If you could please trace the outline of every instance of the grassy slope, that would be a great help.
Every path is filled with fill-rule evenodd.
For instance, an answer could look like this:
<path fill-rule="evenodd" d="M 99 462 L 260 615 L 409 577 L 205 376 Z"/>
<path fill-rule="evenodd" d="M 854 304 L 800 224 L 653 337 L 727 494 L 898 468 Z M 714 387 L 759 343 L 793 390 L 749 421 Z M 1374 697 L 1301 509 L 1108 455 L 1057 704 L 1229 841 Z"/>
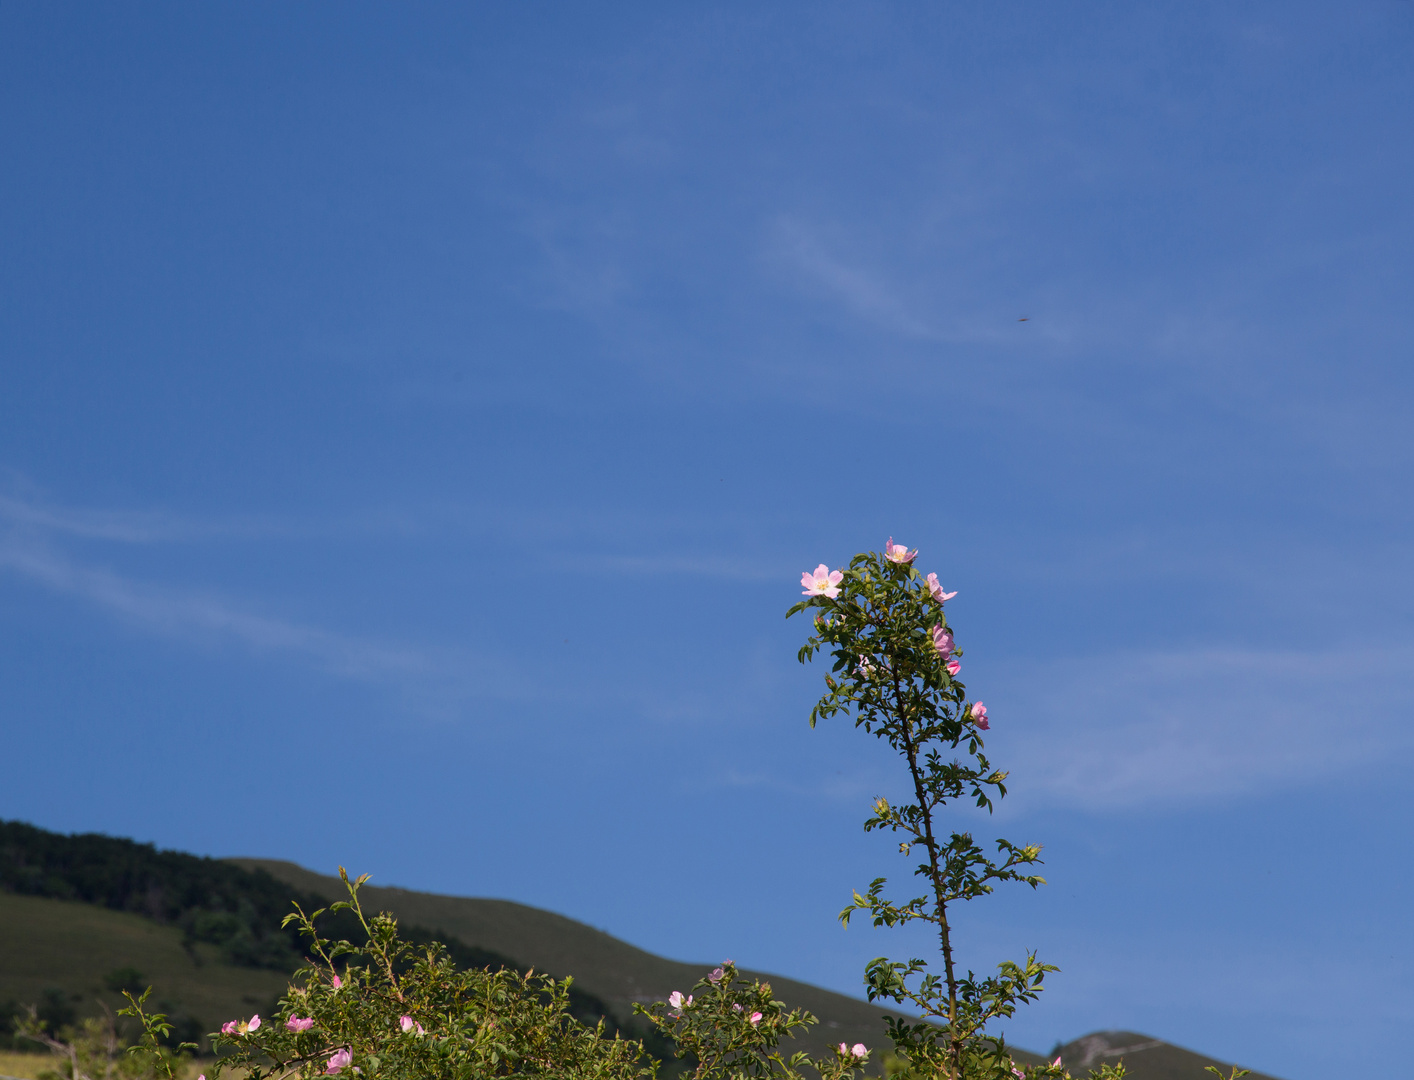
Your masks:
<path fill-rule="evenodd" d="M 128 965 L 137 968 L 155 988 L 153 999 L 162 1001 L 165 1011 L 196 1016 L 210 1030 L 227 1019 L 265 1007 L 286 988 L 286 976 L 274 971 L 233 967 L 219 962 L 216 947 L 198 944 L 190 954 L 182 947 L 182 931 L 136 915 L 76 902 L 0 893 L 0 1002 L 36 1003 L 47 988 L 58 988 L 68 993 L 80 1015 L 98 1014 L 101 1001 L 115 1009 L 123 1003 L 119 995 L 101 988 L 105 974 Z"/>

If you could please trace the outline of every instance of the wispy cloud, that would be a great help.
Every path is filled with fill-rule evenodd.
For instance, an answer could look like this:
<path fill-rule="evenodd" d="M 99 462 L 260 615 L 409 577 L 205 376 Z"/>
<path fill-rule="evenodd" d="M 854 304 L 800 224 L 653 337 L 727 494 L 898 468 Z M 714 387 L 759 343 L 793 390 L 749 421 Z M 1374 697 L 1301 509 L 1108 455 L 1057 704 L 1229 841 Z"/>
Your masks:
<path fill-rule="evenodd" d="M 201 633 L 236 641 L 257 650 L 299 654 L 315 660 L 332 672 L 358 678 L 381 679 L 391 676 L 432 675 L 440 666 L 426 654 L 411 648 L 386 645 L 245 611 L 217 597 L 138 582 L 103 569 L 83 565 L 35 547 L 7 544 L 0 547 L 0 567 L 54 591 L 86 600 L 124 617 L 150 631 L 171 636 Z"/>
<path fill-rule="evenodd" d="M 701 788 L 708 791 L 721 788 L 753 789 L 758 788 L 800 796 L 809 799 L 852 802 L 863 805 L 881 792 L 890 790 L 896 778 L 883 769 L 855 767 L 848 770 L 820 771 L 803 777 L 782 771 L 745 770 L 738 768 L 727 768 L 700 781 Z"/>
<path fill-rule="evenodd" d="M 1217 799 L 1277 788 L 1411 755 L 1414 739 L 1404 720 L 1414 703 L 1414 642 L 1387 639 L 1369 647 L 1346 642 L 1326 652 L 1229 647 L 1110 653 L 1034 663 L 1017 661 L 989 676 L 986 697 L 997 720 L 989 745 L 1016 778 L 1014 806 L 1065 805 L 1101 810 Z M 0 496 L 0 570 L 58 594 L 74 597 L 154 635 L 211 647 L 232 646 L 270 657 L 287 657 L 339 678 L 389 688 L 434 712 L 449 713 L 474 700 L 562 699 L 578 691 L 518 671 L 513 657 L 487 657 L 463 648 L 386 640 L 284 617 L 264 601 L 211 588 L 147 580 L 111 568 L 88 551 L 92 544 L 155 544 L 231 535 L 221 527 L 165 514 L 58 507 Z M 558 558 L 609 576 L 667 576 L 749 582 L 793 578 L 801 567 L 774 565 L 768 556 L 719 554 L 655 542 L 645 550 L 623 553 L 623 522 L 599 521 L 588 511 L 575 529 L 558 519 L 539 521 L 540 532 L 562 542 L 589 529 L 596 552 L 566 544 Z M 636 697 L 618 686 L 595 691 L 622 697 L 638 716 L 674 719 L 750 711 L 749 699 L 726 709 L 686 703 L 673 691 Z M 400 518 L 411 531 L 517 531 L 504 512 L 466 516 L 439 512 L 426 522 Z M 806 785 L 818 794 L 842 796 L 876 780 L 857 771 Z M 681 533 L 691 522 L 642 520 L 629 531 L 641 536 Z M 730 786 L 779 785 L 768 773 L 747 769 L 720 781 Z M 304 534 L 269 520 L 266 533 Z"/>
<path fill-rule="evenodd" d="M 1405 720 L 1414 701 L 1414 642 L 1329 653 L 1220 649 L 1112 655 L 1044 664 L 1018 672 L 1003 691 L 991 696 L 994 715 L 1002 716 L 991 741 L 999 756 L 1015 762 L 1017 789 L 1026 800 L 1099 808 L 1212 800 L 1304 782 L 1380 761 L 1398 760 L 1414 751 L 1414 737 Z"/>
<path fill-rule="evenodd" d="M 948 337 L 904 302 L 898 289 L 881 276 L 843 259 L 827 246 L 817 232 L 794 219 L 782 218 L 771 229 L 767 243 L 768 259 L 808 288 L 843 302 L 850 312 L 864 321 L 893 334 L 929 341 L 943 340 Z"/>
<path fill-rule="evenodd" d="M 0 536 L 0 570 L 56 594 L 80 600 L 144 633 L 199 647 L 236 647 L 262 657 L 288 659 L 341 679 L 374 686 L 391 693 L 412 712 L 430 717 L 454 718 L 472 701 L 541 698 L 556 692 L 541 681 L 525 678 L 513 659 L 480 655 L 462 648 L 401 643 L 338 631 L 261 612 L 257 603 L 199 588 L 179 587 L 137 579 L 56 550 L 51 534 L 129 543 L 166 541 L 196 535 L 182 527 L 166 528 L 167 518 L 65 511 L 26 513 L 22 503 L 18 514 L 12 504 L 0 512 L 12 527 Z"/>
<path fill-rule="evenodd" d="M 986 749 L 994 764 L 1010 772 L 1009 794 L 997 812 L 1008 817 L 1059 807 L 1102 813 L 1216 804 L 1414 760 L 1414 733 L 1406 722 L 1414 703 L 1414 641 L 1400 644 L 1322 653 L 1228 649 L 1112 653 L 1037 664 L 1010 663 L 993 669 L 985 696 L 993 722 Z M 724 767 L 704 781 L 708 787 L 757 787 L 825 800 L 852 799 L 893 792 L 900 780 L 886 756 L 876 756 L 872 747 L 842 766 L 835 760 L 812 767 Z M 956 810 L 966 818 L 972 812 L 965 804 Z"/>
<path fill-rule="evenodd" d="M 1136 344 L 1132 333 L 1116 332 L 1113 310 L 1088 322 L 1082 334 L 1076 324 L 1076 299 L 1056 283 L 1039 283 L 1021 291 L 1030 298 L 1030 314 L 1015 309 L 1017 288 L 1013 281 L 994 282 L 995 269 L 975 264 L 976 254 L 962 238 L 956 251 L 944 243 L 938 251 L 910 249 L 903 243 L 879 238 L 880 229 L 867 223 L 824 225 L 782 214 L 767 227 L 762 248 L 764 262 L 789 289 L 842 309 L 865 326 L 903 343 L 983 347 L 992 357 L 1009 356 L 1016 362 L 1049 363 L 1064 354 L 1075 360 L 1082 337 L 1087 346 L 1120 342 L 1130 349 Z"/>
<path fill-rule="evenodd" d="M 285 657 L 339 678 L 384 687 L 418 703 L 418 711 L 449 715 L 472 700 L 568 700 L 584 693 L 582 685 L 561 684 L 539 672 L 533 677 L 510 656 L 489 656 L 457 646 L 411 644 L 340 631 L 270 613 L 270 603 L 217 588 L 144 579 L 112 568 L 102 553 L 117 546 L 203 543 L 218 540 L 306 539 L 393 532 L 403 536 L 519 533 L 527 524 L 511 511 L 440 507 L 420 513 L 375 512 L 338 522 L 293 522 L 255 517 L 207 520 L 162 512 L 93 509 L 0 495 L 0 571 L 57 594 L 79 599 L 143 632 L 201 647 L 236 647 L 265 657 Z M 675 520 L 610 522 L 597 510 L 551 518 L 536 509 L 529 512 L 537 535 L 584 539 L 587 531 L 600 551 L 568 550 L 557 557 L 602 574 L 621 576 L 685 575 L 698 578 L 751 581 L 791 577 L 790 569 L 730 556 L 679 554 L 617 554 L 613 549 L 627 531 L 639 537 L 690 530 L 694 523 Z M 641 714 L 662 719 L 700 712 L 698 705 L 656 698 L 631 702 Z M 622 693 L 622 688 L 600 687 L 600 693 Z"/>
<path fill-rule="evenodd" d="M 751 581 L 791 581 L 791 567 L 784 562 L 774 563 L 766 561 L 707 555 L 623 555 L 601 554 L 573 556 L 578 565 L 607 572 L 632 576 L 679 575 L 700 579 Z"/>
<path fill-rule="evenodd" d="M 95 540 L 129 544 L 182 543 L 196 540 L 307 535 L 311 530 L 307 525 L 265 516 L 248 515 L 201 518 L 160 511 L 100 509 L 57 505 L 38 499 L 0 495 L 0 525 L 12 533 L 61 536 L 84 540 Z"/>
<path fill-rule="evenodd" d="M 162 514 L 138 512 L 116 512 L 54 507 L 35 502 L 0 495 L 0 522 L 12 528 L 57 533 L 81 538 L 133 543 L 145 543 L 193 536 L 200 532 L 191 523 Z"/>
<path fill-rule="evenodd" d="M 741 548 L 743 537 L 767 524 L 780 528 L 794 523 L 792 518 L 680 512 L 645 513 L 632 507 L 609 509 L 599 506 L 549 508 L 537 502 L 521 505 L 437 503 L 408 507 L 388 505 L 315 518 L 251 514 L 205 517 L 160 511 L 89 508 L 0 494 L 0 535 L 37 540 L 91 540 L 128 545 L 156 545 L 228 540 L 261 540 L 321 541 L 392 537 L 411 539 L 483 538 L 519 545 L 525 535 L 534 535 L 538 541 L 561 549 L 557 557 L 586 562 L 603 571 L 630 575 L 680 573 L 746 580 L 792 577 L 793 563 L 727 555 L 682 553 L 692 540 L 700 547 L 704 532 L 726 537 L 730 547 Z M 620 554 L 628 548 L 637 553 L 645 544 L 657 552 L 669 547 L 681 554 Z"/>

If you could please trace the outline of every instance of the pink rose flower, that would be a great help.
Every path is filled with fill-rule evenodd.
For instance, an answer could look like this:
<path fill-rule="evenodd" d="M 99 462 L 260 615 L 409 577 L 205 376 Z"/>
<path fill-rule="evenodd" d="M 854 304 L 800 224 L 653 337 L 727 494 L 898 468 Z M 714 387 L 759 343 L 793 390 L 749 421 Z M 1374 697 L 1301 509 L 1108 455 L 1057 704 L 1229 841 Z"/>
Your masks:
<path fill-rule="evenodd" d="M 231 1020 L 222 1025 L 221 1029 L 222 1033 L 228 1035 L 236 1033 L 239 1025 L 239 1021 Z"/>
<path fill-rule="evenodd" d="M 867 1056 L 868 1052 L 867 1048 L 861 1043 L 855 1043 L 851 1049 L 851 1055 L 857 1059 L 862 1060 Z"/>
<path fill-rule="evenodd" d="M 708 981 L 714 985 L 718 983 L 724 976 L 724 968 L 718 967 L 708 974 L 707 977 Z"/>
<path fill-rule="evenodd" d="M 415 1031 L 417 1035 L 424 1035 L 426 1032 L 421 1024 L 413 1020 L 413 1018 L 407 1015 L 402 1015 L 399 1022 L 402 1032 L 406 1033 L 410 1033 Z"/>
<path fill-rule="evenodd" d="M 325 1072 L 329 1074 L 336 1074 L 351 1064 L 352 1058 L 350 1050 L 346 1048 L 341 1048 L 333 1053 L 328 1059 Z"/>
<path fill-rule="evenodd" d="M 960 663 L 955 659 L 949 659 L 945 666 L 951 676 L 956 677 L 960 671 Z"/>
<path fill-rule="evenodd" d="M 953 654 L 954 640 L 952 633 L 941 625 L 935 625 L 931 632 L 933 643 L 938 652 L 945 658 L 949 657 Z"/>
<path fill-rule="evenodd" d="M 680 991 L 674 991 L 669 995 L 668 1002 L 670 1006 L 675 1012 L 679 1014 L 685 1009 L 691 1006 L 693 1002 L 693 997 L 689 995 L 685 997 Z"/>
<path fill-rule="evenodd" d="M 748 1020 L 754 1026 L 758 1025 L 763 1017 L 762 1013 L 758 1011 L 752 1013 Z"/>
<path fill-rule="evenodd" d="M 987 710 L 984 704 L 980 701 L 972 704 L 970 708 L 971 717 L 976 727 L 982 730 L 989 730 L 989 722 L 987 716 Z"/>
<path fill-rule="evenodd" d="M 247 1025 L 243 1025 L 244 1031 L 253 1032 L 259 1029 L 261 1025 L 261 1019 L 258 1014 L 252 1016 Z"/>
<path fill-rule="evenodd" d="M 306 1031 L 312 1028 L 314 1023 L 313 1018 L 301 1018 L 293 1015 L 287 1019 L 285 1025 L 288 1031 L 295 1032 L 301 1032 Z"/>
<path fill-rule="evenodd" d="M 884 550 L 885 556 L 889 561 L 902 564 L 911 563 L 916 557 L 917 553 L 916 549 L 910 551 L 905 545 L 895 545 L 891 536 Z"/>
<path fill-rule="evenodd" d="M 341 988 L 343 984 L 341 979 L 336 973 L 332 979 L 332 987 L 337 990 Z"/>
<path fill-rule="evenodd" d="M 929 591 L 932 597 L 940 604 L 956 596 L 957 592 L 945 593 L 942 588 L 935 573 L 929 573 L 926 579 Z"/>
<path fill-rule="evenodd" d="M 844 576 L 841 571 L 831 571 L 824 563 L 818 565 L 814 572 L 803 572 L 800 583 L 804 586 L 803 595 L 810 596 L 825 596 L 832 599 L 838 597 L 840 591 L 839 586 Z"/>

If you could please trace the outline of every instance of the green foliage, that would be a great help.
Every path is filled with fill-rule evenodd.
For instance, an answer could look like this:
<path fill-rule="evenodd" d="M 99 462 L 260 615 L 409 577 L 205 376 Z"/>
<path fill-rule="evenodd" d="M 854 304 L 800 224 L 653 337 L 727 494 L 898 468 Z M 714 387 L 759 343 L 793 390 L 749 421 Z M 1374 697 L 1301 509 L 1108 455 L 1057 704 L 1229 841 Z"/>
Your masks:
<path fill-rule="evenodd" d="M 624 1038 L 601 1021 L 590 1027 L 571 1015 L 569 982 L 509 968 L 460 970 L 438 944 L 418 946 L 399 937 L 396 921 L 388 914 L 365 917 L 357 892 L 364 879 L 354 882 L 343 876 L 349 900 L 307 914 L 300 908 L 286 919 L 308 937 L 311 959 L 299 970 L 273 1016 L 231 1020 L 211 1039 L 221 1056 L 211 1071 L 211 1080 L 236 1069 L 245 1080 L 287 1080 L 353 1073 L 365 1080 L 455 1080 L 504 1077 L 554 1077 L 569 1080 L 655 1080 L 659 1066 L 640 1040 Z M 843 1046 L 816 1062 L 803 1052 L 786 1056 L 778 1049 L 782 1037 L 816 1022 L 807 1012 L 788 1009 L 774 998 L 769 984 L 744 980 L 729 962 L 703 979 L 691 993 L 636 1010 L 660 1040 L 671 1046 L 695 1080 L 803 1080 L 801 1070 L 808 1067 L 823 1080 L 851 1080 L 869 1056 L 863 1046 Z M 145 1035 L 138 1052 L 151 1058 L 150 1069 L 171 1080 L 170 1025 L 164 1016 L 145 1011 L 146 993 L 122 1011 L 141 1023 Z M 315 922 L 337 912 L 348 912 L 362 931 L 357 941 L 325 939 Z"/>
<path fill-rule="evenodd" d="M 987 1028 L 1039 995 L 1045 975 L 1058 969 L 1030 955 L 1022 962 L 1003 961 L 995 975 L 980 977 L 955 962 L 951 919 L 956 905 L 989 895 L 997 884 L 1013 882 L 1036 888 L 1045 881 L 1028 870 L 1040 862 L 1040 847 L 997 839 L 992 855 L 966 831 L 943 832 L 943 813 L 948 804 L 964 799 L 989 812 L 1006 793 L 1006 775 L 988 760 L 982 733 L 990 726 L 980 703 L 969 703 L 943 604 L 943 590 L 913 569 L 913 554 L 901 549 L 856 555 L 844 574 L 822 581 L 810 598 L 791 607 L 789 615 L 816 608 L 814 631 L 798 654 L 804 664 L 826 649 L 833 660 L 824 695 L 811 711 L 810 724 L 842 715 L 852 718 L 855 726 L 887 742 L 907 763 L 909 796 L 898 806 L 878 797 L 864 825 L 866 831 L 884 830 L 900 835 L 900 853 L 923 852 L 913 874 L 924 882 L 924 894 L 895 900 L 885 895 L 886 878 L 878 878 L 839 915 L 843 924 L 861 910 L 878 926 L 895 927 L 922 920 L 935 926 L 944 967 L 940 976 L 921 958 L 899 963 L 880 956 L 866 965 L 867 996 L 912 1006 L 922 1019 L 889 1018 L 889 1029 L 898 1055 L 911 1075 L 958 1080 L 1010 1080 L 1014 1076 L 1057 1077 L 1067 1075 L 1058 1063 L 1017 1070 L 1001 1038 Z"/>
<path fill-rule="evenodd" d="M 780 1049 L 781 1038 L 816 1023 L 816 1019 L 804 1010 L 789 1010 L 775 998 L 769 984 L 739 977 L 735 966 L 729 960 L 699 981 L 687 996 L 675 992 L 668 1002 L 657 1002 L 635 1010 L 672 1039 L 682 1057 L 693 1065 L 693 1080 L 713 1078 L 800 1080 L 807 1066 L 826 1080 L 844 1080 L 855 1075 L 855 1069 L 868 1059 L 862 1045 L 858 1053 L 841 1043 L 837 1051 L 816 1061 L 802 1050 L 787 1056 Z"/>
<path fill-rule="evenodd" d="M 444 949 L 434 943 L 419 946 L 398 937 L 396 921 L 386 914 L 366 918 L 358 901 L 358 884 L 345 879 L 349 900 L 307 914 L 300 908 L 285 921 L 308 937 L 310 958 L 297 973 L 275 1017 L 234 1020 L 211 1038 L 223 1056 L 211 1072 L 212 1080 L 234 1068 L 249 1080 L 318 1076 L 356 1070 L 362 1078 L 554 1077 L 615 1080 L 653 1077 L 653 1063 L 644 1059 L 641 1043 L 611 1036 L 602 1021 L 591 1028 L 571 1016 L 568 983 L 506 967 L 459 969 Z M 325 938 L 315 920 L 345 912 L 361 930 L 356 940 Z M 143 1023 L 150 1052 L 164 1039 L 165 1017 L 145 1013 L 140 999 L 125 1010 Z"/>
<path fill-rule="evenodd" d="M 17 1017 L 17 1033 L 21 1039 L 46 1047 L 53 1056 L 55 1066 L 40 1073 L 40 1080 L 177 1080 L 177 1068 L 186 1058 L 153 1040 L 144 1055 L 132 1056 L 119 1034 L 113 1015 L 105 1010 L 103 1016 L 86 1018 L 76 1025 L 67 1024 L 56 1032 L 47 1028 L 34 1008 Z M 145 1044 L 152 1037 L 144 1035 Z"/>
<path fill-rule="evenodd" d="M 38 1005 L 22 1006 L 12 999 L 0 1004 L 0 1049 L 30 1051 L 39 1040 L 36 1035 L 56 1037 L 64 1030 L 73 1027 L 77 1020 L 77 1012 L 68 994 L 61 990 L 52 988 L 45 990 Z"/>

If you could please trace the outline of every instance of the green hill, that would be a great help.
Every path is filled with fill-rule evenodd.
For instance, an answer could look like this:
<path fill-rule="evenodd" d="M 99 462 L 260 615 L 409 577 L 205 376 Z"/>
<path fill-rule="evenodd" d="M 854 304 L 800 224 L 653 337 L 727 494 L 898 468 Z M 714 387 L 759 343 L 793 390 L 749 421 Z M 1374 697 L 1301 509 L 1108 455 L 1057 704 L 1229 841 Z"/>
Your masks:
<path fill-rule="evenodd" d="M 284 861 L 249 858 L 213 860 L 97 835 L 65 837 L 18 823 L 0 822 L 0 1023 L 19 1005 L 35 1004 L 55 1024 L 118 1005 L 123 984 L 153 985 L 159 1006 L 177 1019 L 179 1039 L 212 1030 L 227 1019 L 270 1009 L 302 951 L 302 942 L 278 928 L 292 898 L 316 907 L 343 893 L 340 881 Z M 673 989 L 688 990 L 714 963 L 690 964 L 659 957 L 567 917 L 510 901 L 453 897 L 370 885 L 361 890 L 367 908 L 395 913 L 409 938 L 442 940 L 462 966 L 511 965 L 576 978 L 575 1013 L 590 1021 L 601 1015 L 633 1031 L 632 1003 L 664 999 Z M 1078 1071 L 1122 1058 L 1133 1080 L 1202 1080 L 1204 1066 L 1219 1062 L 1144 1035 L 1101 1031 L 1061 1047 L 1064 1062 Z M 841 1041 L 888 1046 L 880 1006 L 779 976 L 752 973 L 770 981 L 780 999 L 813 1012 L 822 1021 L 799 1045 L 814 1052 Z M 1040 1062 L 1040 1055 L 1017 1051 L 1018 1061 Z"/>
<path fill-rule="evenodd" d="M 102 1003 L 115 1010 L 123 1004 L 120 993 L 108 987 L 119 981 L 109 977 L 120 972 L 155 986 L 154 996 L 177 1021 L 183 1038 L 211 1030 L 225 1020 L 267 1007 L 283 993 L 287 979 L 281 972 L 236 966 L 223 961 L 218 947 L 207 943 L 185 944 L 180 928 L 161 925 L 145 917 L 78 902 L 0 893 L 0 1002 L 12 1006 L 3 1010 L 7 1019 L 17 1006 L 39 1004 L 59 1023 L 99 1012 Z"/>

